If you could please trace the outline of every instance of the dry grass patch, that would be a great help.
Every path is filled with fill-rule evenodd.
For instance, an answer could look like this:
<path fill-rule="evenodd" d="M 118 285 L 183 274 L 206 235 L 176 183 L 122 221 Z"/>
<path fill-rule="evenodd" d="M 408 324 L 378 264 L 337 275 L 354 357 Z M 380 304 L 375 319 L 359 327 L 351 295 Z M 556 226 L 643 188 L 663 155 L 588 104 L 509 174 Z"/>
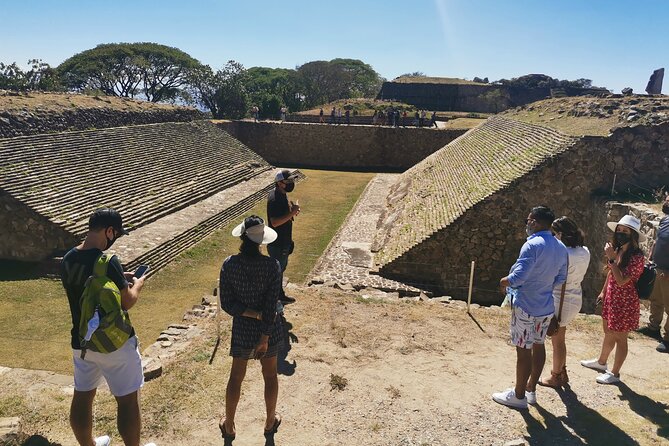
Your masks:
<path fill-rule="evenodd" d="M 63 373 L 71 373 L 71 354 L 69 336 L 71 318 L 66 297 L 59 280 L 34 278 L 32 271 L 36 266 L 28 264 L 4 264 L 0 276 L 0 325 L 13 328 L 0 333 L 0 366 L 39 369 L 46 369 Z M 212 291 L 217 284 L 220 267 L 224 258 L 238 252 L 239 240 L 229 234 L 239 221 L 234 221 L 184 253 L 148 280 L 138 303 L 131 311 L 131 319 L 141 340 L 148 346 L 168 324 L 180 321 L 185 310 L 200 302 L 201 296 Z M 291 198 L 298 199 L 303 210 L 294 223 L 295 253 L 291 256 L 286 275 L 294 282 L 303 281 L 374 174 L 305 170 L 308 179 L 298 184 Z M 264 200 L 245 215 L 256 214 L 266 218 L 266 204 Z"/>

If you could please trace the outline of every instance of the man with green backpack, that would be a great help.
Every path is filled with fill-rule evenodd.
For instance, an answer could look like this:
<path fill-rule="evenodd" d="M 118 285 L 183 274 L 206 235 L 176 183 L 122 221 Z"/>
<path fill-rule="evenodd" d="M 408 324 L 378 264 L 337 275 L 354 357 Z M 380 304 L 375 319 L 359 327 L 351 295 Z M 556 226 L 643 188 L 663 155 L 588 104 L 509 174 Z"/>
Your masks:
<path fill-rule="evenodd" d="M 71 342 L 73 351 L 74 371 L 74 392 L 70 413 L 70 425 L 79 444 L 83 446 L 106 446 L 110 444 L 109 436 L 92 438 L 93 402 L 97 389 L 104 377 L 118 404 L 118 430 L 126 446 L 139 446 L 141 423 L 139 401 L 139 391 L 144 381 L 138 342 L 127 312 L 137 301 L 145 279 L 134 277 L 132 273 L 124 273 L 122 265 L 116 256 L 104 254 L 120 236 L 129 234 L 123 227 L 121 215 L 115 210 L 110 208 L 100 208 L 90 216 L 88 232 L 84 241 L 65 255 L 61 265 L 61 279 L 68 297 L 72 318 Z"/>

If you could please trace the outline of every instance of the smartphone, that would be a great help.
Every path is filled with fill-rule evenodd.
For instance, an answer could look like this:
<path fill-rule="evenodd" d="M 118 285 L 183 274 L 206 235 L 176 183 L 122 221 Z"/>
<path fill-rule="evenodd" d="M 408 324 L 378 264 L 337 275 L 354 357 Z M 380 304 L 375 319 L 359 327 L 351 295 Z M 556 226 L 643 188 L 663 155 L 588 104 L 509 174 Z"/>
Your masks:
<path fill-rule="evenodd" d="M 140 278 L 146 274 L 150 268 L 148 265 L 140 265 L 137 269 L 134 274 L 134 277 L 139 278 Z"/>

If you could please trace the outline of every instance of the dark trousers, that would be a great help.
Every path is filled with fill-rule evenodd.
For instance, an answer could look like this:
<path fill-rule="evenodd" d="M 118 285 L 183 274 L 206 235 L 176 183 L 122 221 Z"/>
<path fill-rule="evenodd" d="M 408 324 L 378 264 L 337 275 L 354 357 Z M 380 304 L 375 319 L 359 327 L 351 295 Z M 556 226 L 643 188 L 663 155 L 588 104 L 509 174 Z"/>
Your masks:
<path fill-rule="evenodd" d="M 288 263 L 288 258 L 290 254 L 290 246 L 281 246 L 274 243 L 267 245 L 267 250 L 270 257 L 277 260 L 280 264 L 282 276 L 282 284 L 283 286 L 283 273 L 284 273 Z M 282 286 L 281 297 L 286 296 Z"/>

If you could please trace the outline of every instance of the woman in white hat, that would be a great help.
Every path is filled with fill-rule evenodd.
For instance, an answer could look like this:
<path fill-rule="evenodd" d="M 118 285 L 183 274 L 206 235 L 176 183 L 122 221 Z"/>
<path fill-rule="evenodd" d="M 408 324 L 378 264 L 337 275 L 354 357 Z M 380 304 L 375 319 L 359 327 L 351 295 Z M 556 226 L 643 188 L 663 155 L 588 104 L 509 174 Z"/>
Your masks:
<path fill-rule="evenodd" d="M 236 435 L 234 419 L 244 377 L 249 359 L 260 359 L 265 386 L 266 419 L 264 433 L 269 443 L 273 445 L 273 436 L 281 423 L 281 419 L 275 410 L 278 396 L 277 353 L 282 340 L 281 318 L 277 317 L 276 308 L 281 288 L 281 271 L 278 261 L 260 253 L 259 245 L 273 242 L 277 237 L 276 232 L 265 225 L 264 220 L 256 215 L 248 217 L 232 231 L 232 235 L 241 238 L 240 253 L 226 258 L 220 272 L 220 300 L 222 309 L 233 317 L 230 354 L 233 358 L 225 399 L 225 417 L 221 419 L 219 426 L 226 445 L 231 445 Z"/>
<path fill-rule="evenodd" d="M 597 300 L 602 302 L 602 314 L 604 337 L 599 358 L 581 361 L 581 365 L 602 372 L 596 379 L 599 384 L 612 384 L 620 382 L 620 370 L 627 355 L 628 350 L 627 333 L 635 330 L 639 327 L 640 307 L 638 294 L 635 286 L 644 269 L 644 256 L 639 247 L 639 242 L 646 239 L 640 232 L 640 220 L 632 215 L 625 215 L 618 223 L 612 222 L 607 223 L 608 228 L 614 231 L 612 240 L 606 243 L 604 251 L 608 270 L 603 289 Z M 615 354 L 613 368 L 609 370 L 607 366 L 608 357 L 615 347 Z"/>

